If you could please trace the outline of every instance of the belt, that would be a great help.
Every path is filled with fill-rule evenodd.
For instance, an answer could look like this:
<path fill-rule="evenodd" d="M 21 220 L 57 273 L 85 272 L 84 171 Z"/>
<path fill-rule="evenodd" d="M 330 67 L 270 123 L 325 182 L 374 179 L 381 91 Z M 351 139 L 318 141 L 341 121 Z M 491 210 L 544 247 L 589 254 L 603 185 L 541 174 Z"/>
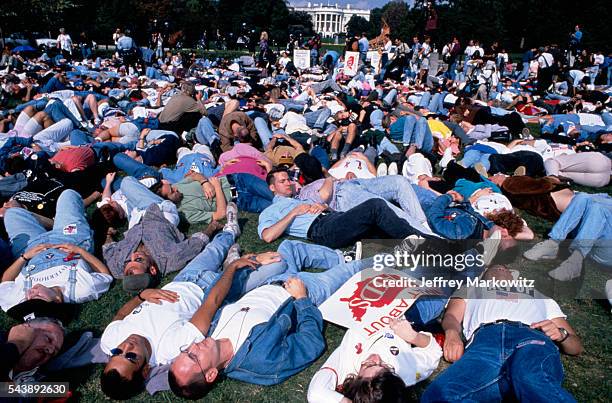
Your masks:
<path fill-rule="evenodd" d="M 309 228 L 307 232 L 307 238 L 312 241 L 312 237 L 311 234 L 315 225 L 319 223 L 324 217 L 330 215 L 332 211 L 323 211 L 314 219 Z"/>
<path fill-rule="evenodd" d="M 504 319 L 499 319 L 501 320 L 496 320 L 496 321 L 483 324 L 480 325 L 477 330 L 478 330 L 495 325 L 502 324 L 504 324 L 519 327 L 530 327 L 530 326 L 522 322 L 516 321 L 512 321 Z"/>

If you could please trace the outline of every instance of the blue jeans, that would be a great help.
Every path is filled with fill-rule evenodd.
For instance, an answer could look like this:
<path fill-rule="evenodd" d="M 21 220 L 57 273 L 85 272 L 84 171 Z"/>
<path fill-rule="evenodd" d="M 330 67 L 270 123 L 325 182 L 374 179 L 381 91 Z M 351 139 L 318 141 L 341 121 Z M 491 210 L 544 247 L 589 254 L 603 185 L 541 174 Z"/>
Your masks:
<path fill-rule="evenodd" d="M 126 176 L 121 182 L 120 189 L 127 199 L 128 211 L 130 212 L 135 208 L 142 210 L 146 210 L 150 205 L 163 203 L 164 199 L 154 193 L 132 176 Z"/>
<path fill-rule="evenodd" d="M 390 106 L 394 105 L 397 94 L 398 93 L 396 89 L 391 89 L 383 99 L 383 103 L 388 106 Z"/>
<path fill-rule="evenodd" d="M 253 175 L 244 173 L 231 174 L 238 194 L 237 203 L 238 208 L 242 211 L 246 211 L 255 213 L 259 213 L 272 204 L 274 196 L 268 187 L 265 181 Z"/>
<path fill-rule="evenodd" d="M 272 133 L 270 129 L 266 120 L 261 117 L 256 117 L 253 122 L 259 137 L 261 139 L 264 149 L 268 144 L 272 138 Z"/>
<path fill-rule="evenodd" d="M 190 282 L 194 283 L 204 290 L 209 290 L 218 280 L 222 274 L 220 270 L 230 247 L 234 244 L 234 237 L 232 233 L 223 231 L 217 234 L 213 239 L 188 265 L 184 267 L 174 279 L 173 282 Z M 282 272 L 279 267 L 275 267 L 272 265 L 263 265 L 256 270 L 246 269 L 248 272 L 248 278 L 241 293 L 247 292 L 257 287 L 262 284 L 271 276 L 276 275 Z"/>
<path fill-rule="evenodd" d="M 323 130 L 328 120 L 331 116 L 331 111 L 328 107 L 323 107 L 316 111 L 310 112 L 304 114 L 304 118 L 306 119 L 306 123 L 309 127 L 320 130 Z"/>
<path fill-rule="evenodd" d="M 573 241 L 570 246 L 570 250 L 579 250 L 584 257 L 590 254 L 593 259 L 604 265 L 610 265 L 612 261 L 612 250 L 611 246 L 612 236 L 612 197 L 606 194 L 598 194 L 576 193 L 568 206 L 554 226 L 549 234 L 550 238 L 559 241 L 566 239 L 571 234 Z"/>
<path fill-rule="evenodd" d="M 117 169 L 125 172 L 127 176 L 135 178 L 139 180 L 145 177 L 152 177 L 159 180 L 163 177 L 159 172 L 149 166 L 137 161 L 123 153 L 116 153 L 113 158 L 113 163 Z M 121 183 L 121 181 L 126 179 L 126 177 L 121 178 L 116 178 L 113 184 L 113 190 L 117 190 Z M 105 184 L 105 179 L 103 182 L 103 187 Z M 116 180 L 121 179 L 123 180 Z"/>
<path fill-rule="evenodd" d="M 329 159 L 329 156 L 325 150 L 325 149 L 320 146 L 317 145 L 310 151 L 310 155 L 316 158 L 321 164 L 325 169 L 329 169 L 331 165 L 331 163 Z"/>
<path fill-rule="evenodd" d="M 523 68 L 520 74 L 518 75 L 516 80 L 519 81 L 526 79 L 529 75 L 529 71 L 530 63 L 528 62 L 523 62 Z"/>
<path fill-rule="evenodd" d="M 11 249 L 14 256 L 18 256 L 30 248 L 43 243 L 50 243 L 54 244 L 69 243 L 81 246 L 89 251 L 93 251 L 92 232 L 86 217 L 82 198 L 78 193 L 72 190 L 65 190 L 58 199 L 53 229 L 48 232 L 29 211 L 21 208 L 11 208 L 6 211 L 4 221 L 11 245 Z M 30 260 L 29 264 L 37 267 L 48 264 L 55 261 L 55 258 L 48 259 L 44 256 L 52 252 L 55 257 L 66 257 L 65 253 L 55 249 L 50 249 L 40 253 Z"/>
<path fill-rule="evenodd" d="M 384 199 L 386 203 L 398 217 L 402 218 L 419 231 L 432 234 L 427 225 L 427 218 L 409 181 L 404 177 L 399 175 L 368 179 L 357 179 L 341 182 L 336 185 L 335 192 L 336 211 L 347 211 L 368 200 L 376 198 Z"/>
<path fill-rule="evenodd" d="M 204 116 L 199 120 L 196 130 L 195 136 L 198 143 L 207 145 L 211 145 L 215 140 L 219 141 L 219 136 L 216 132 L 212 123 L 208 117 Z"/>
<path fill-rule="evenodd" d="M 474 149 L 470 149 L 465 152 L 464 156 L 460 164 L 466 168 L 473 167 L 476 163 L 480 163 L 484 166 L 487 171 L 490 169 L 490 165 L 489 158 L 491 154 L 485 153 L 481 151 Z"/>
<path fill-rule="evenodd" d="M 553 133 L 556 128 L 560 125 L 562 126 L 564 131 L 568 132 L 570 128 L 580 125 L 580 120 L 577 114 L 558 114 L 556 115 L 552 115 L 553 121 L 544 125 L 541 130 L 545 133 Z"/>
<path fill-rule="evenodd" d="M 299 277 L 307 287 L 309 297 L 314 305 L 320 305 L 356 273 L 373 264 L 373 258 L 345 263 L 338 252 L 320 245 L 308 244 L 296 241 L 284 241 L 278 249 L 283 258 L 283 262 L 273 263 L 276 267 L 284 265 L 288 269 L 281 274 L 270 278 L 267 282 L 284 281 L 291 277 Z M 325 270 L 324 272 L 316 273 L 298 271 L 306 268 L 315 268 Z"/>
<path fill-rule="evenodd" d="M 278 102 L 277 103 L 281 104 L 285 107 L 286 111 L 293 111 L 298 113 L 302 113 L 304 111 L 304 107 L 307 103 L 305 101 L 301 101 L 294 99 L 280 99 L 276 101 Z"/>
<path fill-rule="evenodd" d="M 54 101 L 56 102 L 48 103 L 44 110 L 44 111 L 54 122 L 58 122 L 61 120 L 66 118 L 70 120 L 76 128 L 82 127 L 81 123 L 73 114 L 63 103 L 59 101 Z"/>
<path fill-rule="evenodd" d="M 512 393 L 518 401 L 540 401 L 575 402 L 574 398 L 561 386 L 564 376 L 558 348 L 546 335 L 539 331 L 531 329 L 526 325 L 518 325 L 502 323 L 481 328 L 476 332 L 462 357 L 434 379 L 421 397 L 421 402 L 458 401 L 466 402 L 501 401 Z"/>
<path fill-rule="evenodd" d="M 433 148 L 433 136 L 427 122 L 427 118 L 417 118 L 414 116 L 406 116 L 404 121 L 403 142 L 404 145 L 414 144 L 420 150 L 427 152 L 431 152 Z"/>

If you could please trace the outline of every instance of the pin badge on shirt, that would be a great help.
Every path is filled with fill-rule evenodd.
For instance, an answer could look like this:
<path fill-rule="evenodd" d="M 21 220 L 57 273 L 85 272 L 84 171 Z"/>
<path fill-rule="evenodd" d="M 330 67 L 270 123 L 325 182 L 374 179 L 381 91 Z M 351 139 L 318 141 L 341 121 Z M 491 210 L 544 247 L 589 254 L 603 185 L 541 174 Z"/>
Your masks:
<path fill-rule="evenodd" d="M 68 224 L 70 225 L 66 225 L 63 229 L 63 234 L 66 235 L 76 235 L 77 233 L 77 225 L 75 224 Z"/>
<path fill-rule="evenodd" d="M 359 344 L 355 345 L 356 354 L 361 354 L 363 350 L 362 345 L 362 343 L 357 343 Z"/>
<path fill-rule="evenodd" d="M 399 353 L 399 348 L 396 346 L 390 346 L 389 350 L 392 355 L 397 356 Z"/>

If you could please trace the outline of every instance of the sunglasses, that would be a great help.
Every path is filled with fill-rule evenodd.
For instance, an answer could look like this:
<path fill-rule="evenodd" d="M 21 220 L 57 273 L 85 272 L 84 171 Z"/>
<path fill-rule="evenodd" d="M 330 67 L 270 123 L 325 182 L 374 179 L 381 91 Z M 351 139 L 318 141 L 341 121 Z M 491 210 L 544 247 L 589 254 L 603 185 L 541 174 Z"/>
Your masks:
<path fill-rule="evenodd" d="M 110 351 L 113 357 L 118 356 L 122 356 L 129 361 L 135 364 L 139 363 L 138 362 L 138 356 L 136 353 L 132 352 L 127 352 L 124 354 L 123 350 L 119 348 L 115 348 Z"/>

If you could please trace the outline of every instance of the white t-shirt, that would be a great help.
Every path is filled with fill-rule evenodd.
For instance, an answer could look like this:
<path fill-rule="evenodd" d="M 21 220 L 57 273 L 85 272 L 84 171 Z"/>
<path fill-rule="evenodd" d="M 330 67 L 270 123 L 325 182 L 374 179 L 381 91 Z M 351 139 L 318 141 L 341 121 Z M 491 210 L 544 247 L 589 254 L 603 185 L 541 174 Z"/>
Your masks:
<path fill-rule="evenodd" d="M 542 53 L 537 59 L 538 64 L 540 69 L 552 67 L 553 66 L 554 60 L 553 56 L 549 53 Z"/>
<path fill-rule="evenodd" d="M 69 294 L 69 277 L 72 265 L 63 265 L 51 267 L 35 274 L 29 277 L 32 286 L 39 284 L 49 288 L 58 286 L 62 288 L 65 303 L 81 303 L 99 298 L 103 293 L 107 291 L 113 279 L 112 275 L 96 272 L 92 272 L 89 266 L 83 259 L 79 259 L 76 263 L 76 282 L 74 299 L 70 301 Z M 4 311 L 26 300 L 24 287 L 27 279 L 21 272 L 13 281 L 7 281 L 0 283 L 0 305 Z"/>
<path fill-rule="evenodd" d="M 288 111 L 279 122 L 281 127 L 285 129 L 285 134 L 291 134 L 297 132 L 309 132 L 310 129 L 307 124 L 304 115 L 298 114 L 292 111 Z"/>
<path fill-rule="evenodd" d="M 329 170 L 329 174 L 338 179 L 343 179 L 346 177 L 347 173 L 351 172 L 355 174 L 357 178 L 362 179 L 367 179 L 376 177 L 368 169 L 366 162 L 361 159 L 354 157 L 349 156 L 339 165 Z"/>
<path fill-rule="evenodd" d="M 187 282 L 171 282 L 161 289 L 175 291 L 180 297 L 178 301 L 174 303 L 163 301 L 159 304 L 143 302 L 122 320 L 113 321 L 107 326 L 102 335 L 100 344 L 102 351 L 109 355 L 111 350 L 116 347 L 132 334 L 140 335 L 148 340 L 151 345 L 152 351 L 150 362 L 151 366 L 168 363 L 180 353 L 180 347 L 185 343 L 172 331 L 174 323 L 182 323 L 190 320 L 203 301 L 204 293 L 197 285 Z"/>
<path fill-rule="evenodd" d="M 215 329 L 211 337 L 217 340 L 226 338 L 230 340 L 232 344 L 234 353 L 238 351 L 251 332 L 252 328 L 262 323 L 266 323 L 277 311 L 282 304 L 291 296 L 283 287 L 272 285 L 264 285 L 253 290 L 245 295 L 236 302 L 223 308 L 219 319 Z"/>
<path fill-rule="evenodd" d="M 62 50 L 71 51 L 72 43 L 71 37 L 69 35 L 65 34 L 60 34 L 57 38 L 57 42 L 59 43 Z"/>
<path fill-rule="evenodd" d="M 463 322 L 463 331 L 466 339 L 470 339 L 475 330 L 481 325 L 501 320 L 518 321 L 529 325 L 543 320 L 566 317 L 557 303 L 536 290 L 526 288 L 523 293 L 519 290 L 493 289 L 482 287 L 473 287 L 467 292 L 475 298 L 465 299 L 466 305 L 465 314 Z"/>
<path fill-rule="evenodd" d="M 486 214 L 494 212 L 496 210 L 507 210 L 512 211 L 513 208 L 511 203 L 507 197 L 502 194 L 498 193 L 491 193 L 491 194 L 479 197 L 473 204 L 473 209 L 483 216 Z"/>
<path fill-rule="evenodd" d="M 400 338 L 390 329 L 375 338 L 370 339 L 366 338 L 359 332 L 349 329 L 345 334 L 341 344 L 330 356 L 322 367 L 314 376 L 309 386 L 307 398 L 309 403 L 317 403 L 340 402 L 344 396 L 335 391 L 336 387 L 342 384 L 349 375 L 358 373 L 362 363 L 372 354 L 378 354 L 384 363 L 393 366 L 396 374 L 409 386 L 425 379 L 436 369 L 442 354 L 442 350 L 430 333 L 421 332 L 431 338 L 429 343 L 425 348 L 414 347 Z"/>

